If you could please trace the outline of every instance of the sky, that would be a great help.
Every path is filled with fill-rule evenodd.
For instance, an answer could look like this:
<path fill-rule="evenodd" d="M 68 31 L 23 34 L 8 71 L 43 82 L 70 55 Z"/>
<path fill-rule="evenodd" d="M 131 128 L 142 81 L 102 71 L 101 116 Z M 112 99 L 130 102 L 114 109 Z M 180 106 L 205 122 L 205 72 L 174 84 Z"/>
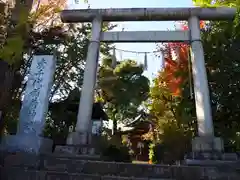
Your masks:
<path fill-rule="evenodd" d="M 91 8 L 143 8 L 174 7 L 192 7 L 193 5 L 192 0 L 121 0 L 117 1 L 113 0 L 89 0 L 89 5 L 90 3 Z M 148 31 L 155 30 L 153 31 L 160 30 L 174 30 L 174 22 L 167 21 L 169 22 L 121 22 L 117 23 L 118 26 L 113 31 L 121 31 L 124 27 L 124 31 Z M 153 52 L 156 48 L 156 43 L 116 43 L 115 45 L 117 49 L 127 50 L 141 52 Z M 162 57 L 156 57 L 153 53 L 149 53 L 147 57 L 148 63 L 148 68 L 144 74 L 150 79 L 152 79 L 160 69 L 162 65 Z M 123 52 L 117 50 L 116 55 L 118 60 L 129 59 L 135 59 L 140 63 L 144 63 L 144 54 Z M 88 5 L 83 3 L 83 0 L 77 0 L 80 2 L 76 5 L 75 0 L 68 0 L 68 9 L 84 9 L 88 7 Z"/>

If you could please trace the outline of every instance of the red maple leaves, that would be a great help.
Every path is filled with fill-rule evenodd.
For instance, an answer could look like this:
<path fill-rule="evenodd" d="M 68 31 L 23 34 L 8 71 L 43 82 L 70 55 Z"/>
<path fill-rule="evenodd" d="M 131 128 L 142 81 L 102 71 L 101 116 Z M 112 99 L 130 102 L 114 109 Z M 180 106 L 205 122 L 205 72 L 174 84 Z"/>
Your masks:
<path fill-rule="evenodd" d="M 162 75 L 164 76 L 163 79 L 167 86 L 173 96 L 181 96 L 182 90 L 181 92 L 181 87 L 182 85 L 187 79 L 186 75 L 188 71 L 189 50 L 189 45 L 185 43 L 169 43 L 165 45 L 164 56 L 165 56 L 164 61 L 164 72 Z M 188 27 L 186 23 L 181 23 L 181 27 L 180 25 L 181 30 L 188 30 Z M 204 21 L 200 21 L 200 28 L 204 28 L 205 26 Z"/>
<path fill-rule="evenodd" d="M 181 86 L 184 82 L 185 81 L 184 74 L 188 69 L 188 51 L 189 49 L 188 45 L 181 43 L 168 43 L 167 46 L 168 52 L 165 53 L 165 59 L 164 57 L 165 62 L 164 73 L 164 80 L 166 83 L 166 84 L 173 96 L 180 96 L 181 94 Z"/>

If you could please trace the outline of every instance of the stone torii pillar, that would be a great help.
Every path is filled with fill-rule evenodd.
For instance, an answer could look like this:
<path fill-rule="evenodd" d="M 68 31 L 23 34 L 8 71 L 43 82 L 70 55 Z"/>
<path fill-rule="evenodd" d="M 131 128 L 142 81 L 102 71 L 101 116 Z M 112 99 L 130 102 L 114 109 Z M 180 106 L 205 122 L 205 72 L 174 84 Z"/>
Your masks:
<path fill-rule="evenodd" d="M 81 92 L 81 97 L 80 101 L 76 127 L 75 126 L 75 131 L 70 133 L 68 138 L 69 142 L 66 143 L 68 144 L 72 144 L 79 145 L 86 144 L 90 143 L 91 139 L 92 125 L 91 121 L 92 111 L 92 107 L 94 99 L 94 91 L 96 83 L 97 71 L 99 55 L 100 41 L 101 41 L 100 36 L 101 36 L 102 22 L 101 17 L 95 17 L 92 21 L 92 29 L 91 38 L 89 43 L 87 56 L 85 68 L 84 73 L 83 84 Z"/>
<path fill-rule="evenodd" d="M 207 75 L 205 65 L 203 46 L 201 41 L 200 32 L 200 25 L 199 18 L 195 16 L 193 16 L 189 18 L 188 23 L 190 32 L 189 34 L 190 38 L 191 50 L 192 70 L 194 82 L 194 91 L 196 106 L 196 112 L 198 120 L 198 135 L 201 136 L 210 136 L 210 137 L 214 136 L 214 131 L 211 110 L 209 92 L 208 86 Z"/>
<path fill-rule="evenodd" d="M 190 32 L 189 33 L 191 48 L 192 73 L 193 74 L 194 92 L 195 100 L 196 112 L 198 127 L 198 133 L 199 137 L 194 138 L 192 144 L 193 154 L 193 158 L 197 158 L 207 153 L 206 157 L 214 156 L 213 152 L 218 152 L 218 154 L 224 151 L 224 147 L 223 144 L 222 139 L 218 137 L 214 137 L 214 129 L 212 117 L 212 112 L 209 93 L 208 83 L 206 70 L 205 65 L 203 46 L 201 41 L 200 28 L 200 22 L 198 16 L 193 16 L 189 18 L 188 23 Z"/>
<path fill-rule="evenodd" d="M 76 131 L 86 131 L 90 125 L 90 114 L 93 101 L 93 90 L 96 79 L 96 66 L 97 52 L 99 49 L 98 45 L 93 46 L 92 43 L 97 44 L 100 36 L 101 41 L 108 42 L 161 42 L 176 41 L 180 42 L 187 41 L 191 42 L 192 52 L 192 67 L 194 83 L 195 99 L 197 120 L 198 122 L 198 136 L 193 142 L 193 151 L 210 151 L 214 150 L 223 151 L 222 142 L 219 138 L 214 138 L 214 132 L 209 95 L 209 91 L 206 71 L 205 66 L 203 49 L 200 37 L 200 33 L 199 20 L 233 20 L 236 12 L 236 8 L 226 8 L 222 7 L 220 8 L 136 8 L 114 9 L 102 9 L 68 10 L 64 10 L 61 14 L 62 21 L 70 23 L 85 22 L 93 22 L 92 37 L 93 37 L 89 47 L 84 78 L 83 89 L 80 102 L 78 121 Z M 163 32 L 159 31 L 153 32 L 101 32 L 96 28 L 100 22 L 96 23 L 96 18 L 101 18 L 102 21 L 175 21 L 179 20 L 181 21 L 188 20 L 189 24 L 189 32 L 181 32 L 177 31 Z"/>

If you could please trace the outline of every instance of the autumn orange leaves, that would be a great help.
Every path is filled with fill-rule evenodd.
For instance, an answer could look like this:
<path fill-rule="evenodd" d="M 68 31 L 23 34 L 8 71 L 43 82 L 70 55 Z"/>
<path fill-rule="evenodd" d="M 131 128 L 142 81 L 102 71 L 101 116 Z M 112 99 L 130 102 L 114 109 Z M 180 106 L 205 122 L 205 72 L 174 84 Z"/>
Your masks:
<path fill-rule="evenodd" d="M 188 74 L 189 58 L 189 53 L 190 47 L 188 44 L 184 43 L 168 43 L 165 45 L 164 52 L 164 67 L 163 71 L 159 74 L 162 78 L 165 84 L 173 96 L 181 96 L 182 86 L 186 81 L 188 77 L 188 76 L 185 75 Z M 188 27 L 186 23 L 181 23 L 180 29 L 186 31 L 184 30 L 188 30 Z M 204 21 L 200 21 L 200 27 L 201 29 L 205 27 L 205 25 Z"/>

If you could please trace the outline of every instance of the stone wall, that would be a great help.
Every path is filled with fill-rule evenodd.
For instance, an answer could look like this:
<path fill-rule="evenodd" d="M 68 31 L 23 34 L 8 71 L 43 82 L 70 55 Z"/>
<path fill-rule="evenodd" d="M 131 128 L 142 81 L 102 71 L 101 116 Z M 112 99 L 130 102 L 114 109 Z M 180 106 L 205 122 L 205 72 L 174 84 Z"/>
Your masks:
<path fill-rule="evenodd" d="M 108 162 L 84 160 L 80 157 L 62 157 L 50 155 L 38 156 L 38 157 L 20 153 L 22 154 L 9 154 L 2 157 L 1 166 L 2 164 L 1 173 L 1 178 L 5 180 L 15 180 L 19 179 L 34 180 L 73 180 L 77 179 L 86 180 L 112 180 L 117 179 L 154 180 L 159 179 L 170 180 L 208 180 L 212 179 L 219 180 L 239 180 L 240 178 L 237 172 L 233 168 L 219 167 L 208 167 L 186 166 L 151 165 L 147 164 L 138 164 L 124 163 Z"/>

